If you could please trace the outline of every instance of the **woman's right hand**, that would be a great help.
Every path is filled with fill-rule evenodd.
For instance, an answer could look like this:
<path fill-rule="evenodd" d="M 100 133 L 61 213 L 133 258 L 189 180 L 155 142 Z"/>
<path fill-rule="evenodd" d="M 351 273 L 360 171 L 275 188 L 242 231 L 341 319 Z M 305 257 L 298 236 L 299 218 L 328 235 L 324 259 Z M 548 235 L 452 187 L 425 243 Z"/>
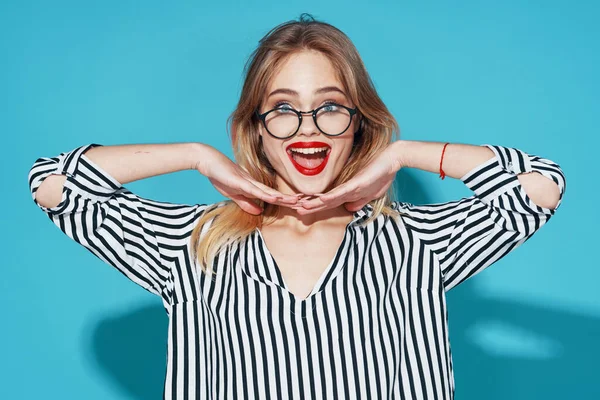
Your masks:
<path fill-rule="evenodd" d="M 211 146 L 206 146 L 206 150 L 203 155 L 202 160 L 198 161 L 195 168 L 203 175 L 207 177 L 215 188 L 223 195 L 231 199 L 246 212 L 255 215 L 262 213 L 263 209 L 252 200 L 257 199 L 273 204 L 290 207 L 297 204 L 298 196 L 294 195 L 285 195 L 276 190 L 265 185 L 253 179 L 248 173 L 222 153 Z"/>

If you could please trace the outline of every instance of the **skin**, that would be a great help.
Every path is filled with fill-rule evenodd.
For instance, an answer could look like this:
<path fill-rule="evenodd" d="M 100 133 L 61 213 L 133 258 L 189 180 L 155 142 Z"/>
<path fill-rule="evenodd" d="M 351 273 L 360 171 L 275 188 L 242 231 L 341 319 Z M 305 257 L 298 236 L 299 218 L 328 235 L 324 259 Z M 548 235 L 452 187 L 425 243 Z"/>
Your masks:
<path fill-rule="evenodd" d="M 291 139 L 283 140 L 273 138 L 261 129 L 261 134 L 268 159 L 277 171 L 277 190 L 287 195 L 298 194 L 312 195 L 281 209 L 284 215 L 282 221 L 291 229 L 302 229 L 326 220 L 350 215 L 374 199 L 383 196 L 392 183 L 397 172 L 404 167 L 414 168 L 437 173 L 444 143 L 400 140 L 392 143 L 369 164 L 347 182 L 335 188 L 329 188 L 330 184 L 340 172 L 349 156 L 353 137 L 358 121 L 354 117 L 351 128 L 339 137 L 328 137 L 319 132 L 310 118 L 305 118 L 298 134 Z M 295 96 L 286 95 L 282 97 L 295 109 L 306 111 L 319 106 L 326 96 L 315 96 L 314 91 L 320 87 L 329 86 L 342 87 L 330 62 L 324 55 L 313 51 L 304 51 L 290 57 L 270 84 L 267 94 L 279 88 L 290 88 L 299 93 Z M 303 140 L 318 140 L 330 144 L 332 148 L 329 163 L 321 174 L 314 176 L 305 176 L 296 171 L 287 156 L 285 148 L 290 142 Z M 495 155 L 484 146 L 452 143 L 446 150 L 444 158 L 444 169 L 447 176 L 457 179 Z M 553 181 L 537 173 L 523 173 L 518 175 L 518 179 L 529 197 L 539 206 L 554 210 L 559 200 L 559 188 Z M 274 99 L 267 98 L 263 112 L 271 108 L 279 98 L 273 95 Z M 351 107 L 350 103 L 341 103 Z"/>
<path fill-rule="evenodd" d="M 265 153 L 269 161 L 276 171 L 276 190 L 284 194 L 293 195 L 300 194 L 310 198 L 316 194 L 323 193 L 330 189 L 331 184 L 339 174 L 349 158 L 358 122 L 356 115 L 352 120 L 351 126 L 340 136 L 331 137 L 325 135 L 318 130 L 311 117 L 305 117 L 297 134 L 289 139 L 277 139 L 268 134 L 261 124 L 260 132 Z M 354 105 L 344 93 L 344 87 L 338 78 L 335 69 L 327 57 L 317 51 L 303 51 L 291 55 L 271 81 L 266 93 L 261 112 L 269 111 L 279 102 L 284 101 L 294 109 L 305 111 L 314 109 L 329 100 L 352 108 Z M 322 172 L 314 176 L 306 176 L 297 171 L 291 162 L 286 151 L 287 146 L 298 141 L 321 141 L 331 146 L 328 164 Z M 281 217 L 277 224 L 282 224 L 298 231 L 306 231 L 309 227 L 324 221 L 338 221 L 338 225 L 351 220 L 352 214 L 342 205 L 307 214 L 301 205 L 294 207 L 281 207 Z M 339 89 L 317 94 L 318 89 L 327 87 Z M 272 93 L 281 89 L 290 89 L 296 93 Z"/>
<path fill-rule="evenodd" d="M 208 178 L 218 191 L 235 202 L 246 212 L 259 215 L 263 210 L 252 200 L 259 199 L 267 203 L 282 206 L 284 221 L 300 231 L 315 223 L 349 215 L 374 199 L 381 197 L 391 184 L 398 169 L 406 167 L 437 173 L 444 143 L 400 140 L 392 143 L 349 181 L 334 188 L 328 187 L 340 171 L 349 153 L 349 147 L 358 122 L 354 120 L 348 131 L 339 137 L 329 138 L 317 131 L 310 118 L 305 118 L 300 133 L 284 142 L 261 132 L 269 159 L 278 172 L 277 184 L 282 192 L 254 180 L 244 170 L 215 148 L 202 143 L 140 144 L 95 147 L 87 151 L 86 156 L 122 184 L 158 175 L 194 168 Z M 313 94 L 318 82 L 323 85 L 340 85 L 329 61 L 319 54 L 296 54 L 272 82 L 269 89 L 273 90 L 283 85 L 298 89 L 298 97 L 287 99 L 304 112 L 323 100 Z M 308 177 L 299 174 L 291 164 L 285 151 L 288 141 L 319 140 L 331 144 L 333 149 L 326 169 L 319 175 Z M 443 164 L 446 176 L 458 179 L 472 169 L 494 156 L 490 150 L 482 146 L 453 143 L 446 148 Z M 539 206 L 554 210 L 559 200 L 559 187 L 555 182 L 537 173 L 521 173 L 518 178 L 528 196 Z M 50 208 L 59 205 L 66 176 L 52 175 L 45 179 L 36 192 L 36 198 L 40 205 Z M 291 194 L 316 196 L 300 200 Z M 268 102 L 275 99 L 265 99 L 265 108 L 270 106 Z M 321 195 L 327 187 L 330 191 Z M 305 79 L 294 79 L 301 76 Z"/>
<path fill-rule="evenodd" d="M 346 226 L 352 219 L 352 213 L 341 204 L 316 211 L 305 210 L 300 204 L 288 205 L 280 208 L 278 219 L 272 223 L 263 225 L 260 231 L 271 254 L 276 259 L 277 265 L 289 291 L 299 298 L 305 298 L 311 291 L 326 267 L 333 258 L 344 236 Z M 260 132 L 265 154 L 277 173 L 275 190 L 286 195 L 300 194 L 307 198 L 315 198 L 317 194 L 330 190 L 332 183 L 344 167 L 351 153 L 355 131 L 359 122 L 354 116 L 350 127 L 341 135 L 330 138 L 319 131 L 311 117 L 304 118 L 297 135 L 284 140 L 271 137 L 261 124 Z M 344 88 L 329 60 L 320 53 L 313 51 L 304 51 L 290 56 L 275 76 L 267 89 L 261 113 L 274 108 L 277 103 L 284 101 L 296 110 L 306 111 L 315 109 L 328 100 L 350 107 L 355 107 L 343 92 Z M 322 173 L 312 176 L 303 175 L 296 169 L 287 155 L 286 149 L 292 142 L 319 141 L 328 144 L 331 148 L 328 163 Z M 279 89 L 292 89 L 296 94 L 286 93 L 270 94 Z M 326 87 L 339 89 L 321 93 L 316 91 Z"/>
<path fill-rule="evenodd" d="M 220 193 L 236 202 L 243 210 L 252 214 L 261 214 L 261 209 L 251 200 L 256 199 L 280 206 L 280 215 L 276 221 L 261 228 L 262 235 L 281 272 L 290 291 L 300 298 L 306 298 L 334 255 L 344 235 L 345 227 L 352 219 L 352 213 L 385 193 L 400 168 L 406 167 L 437 172 L 444 143 L 408 141 L 403 140 L 392 143 L 349 181 L 332 189 L 331 184 L 341 171 L 349 157 L 358 121 L 355 116 L 346 133 L 336 137 L 329 137 L 319 132 L 310 117 L 304 119 L 299 131 L 294 137 L 284 140 L 274 138 L 261 128 L 260 132 L 266 156 L 276 171 L 276 188 L 270 188 L 252 179 L 247 173 L 216 149 L 200 143 L 128 145 L 95 147 L 87 152 L 86 156 L 122 184 L 149 177 L 187 169 L 195 169 L 208 178 Z M 337 91 L 319 94 L 315 91 L 324 87 L 336 87 L 343 91 L 343 87 L 328 59 L 317 51 L 304 51 L 290 56 L 269 85 L 262 112 L 272 109 L 276 102 L 285 100 L 292 108 L 304 111 L 311 110 L 330 100 L 351 107 L 355 107 L 344 94 Z M 313 176 L 301 175 L 293 166 L 286 152 L 286 146 L 297 141 L 323 141 L 332 147 L 328 165 L 320 174 Z M 457 179 L 495 155 L 483 146 L 452 144 L 447 147 L 443 161 L 445 175 Z M 554 209 L 559 199 L 559 188 L 552 180 L 535 173 L 518 174 L 519 180 L 527 194 L 538 206 Z M 44 180 L 36 194 L 37 202 L 46 207 L 54 207 L 59 203 L 66 176 L 52 175 Z M 283 93 L 268 97 L 273 91 L 284 88 L 293 90 L 297 94 Z M 298 201 L 295 195 L 310 196 Z"/>

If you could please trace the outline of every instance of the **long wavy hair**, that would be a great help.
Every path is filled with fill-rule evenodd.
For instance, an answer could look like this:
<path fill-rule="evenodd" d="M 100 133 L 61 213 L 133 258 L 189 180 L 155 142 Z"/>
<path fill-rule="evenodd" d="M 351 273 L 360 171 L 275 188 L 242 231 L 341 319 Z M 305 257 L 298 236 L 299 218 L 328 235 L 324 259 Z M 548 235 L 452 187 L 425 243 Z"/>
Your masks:
<path fill-rule="evenodd" d="M 244 82 L 237 107 L 230 116 L 227 122 L 234 153 L 235 162 L 254 179 L 270 187 L 275 187 L 276 175 L 263 150 L 259 132 L 259 122 L 254 113 L 260 107 L 270 83 L 280 67 L 291 54 L 305 50 L 319 51 L 328 58 L 337 72 L 347 94 L 359 111 L 360 127 L 355 135 L 352 151 L 344 168 L 332 184 L 332 188 L 347 181 L 360 171 L 391 143 L 394 137 L 399 137 L 398 124 L 379 96 L 359 54 L 352 42 L 343 32 L 328 23 L 317 21 L 309 14 L 302 14 L 298 21 L 292 20 L 276 26 L 261 39 L 258 46 L 249 57 L 244 69 Z M 261 215 L 253 215 L 243 211 L 234 201 L 228 200 L 209 207 L 202 213 L 190 239 L 192 258 L 197 260 L 203 272 L 214 270 L 208 266 L 221 249 L 245 238 L 262 225 L 278 217 L 279 206 L 256 201 L 265 208 Z M 372 208 L 372 215 L 362 223 L 367 224 L 382 214 L 390 215 L 399 213 L 390 207 L 394 195 L 393 184 L 385 195 L 368 203 Z"/>

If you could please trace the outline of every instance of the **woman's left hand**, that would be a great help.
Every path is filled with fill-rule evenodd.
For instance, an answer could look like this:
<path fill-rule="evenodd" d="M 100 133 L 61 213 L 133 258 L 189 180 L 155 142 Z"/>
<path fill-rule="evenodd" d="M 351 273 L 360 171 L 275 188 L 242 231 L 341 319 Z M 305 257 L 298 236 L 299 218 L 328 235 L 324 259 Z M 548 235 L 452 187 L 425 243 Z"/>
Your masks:
<path fill-rule="evenodd" d="M 394 180 L 397 172 L 401 169 L 402 165 L 400 158 L 398 146 L 394 142 L 390 145 L 373 160 L 361 171 L 345 183 L 324 194 L 316 194 L 317 198 L 309 200 L 300 200 L 293 208 L 297 210 L 299 214 L 303 215 L 337 207 L 343 204 L 348 211 L 353 212 L 361 209 L 367 204 L 373 200 L 383 196 Z"/>

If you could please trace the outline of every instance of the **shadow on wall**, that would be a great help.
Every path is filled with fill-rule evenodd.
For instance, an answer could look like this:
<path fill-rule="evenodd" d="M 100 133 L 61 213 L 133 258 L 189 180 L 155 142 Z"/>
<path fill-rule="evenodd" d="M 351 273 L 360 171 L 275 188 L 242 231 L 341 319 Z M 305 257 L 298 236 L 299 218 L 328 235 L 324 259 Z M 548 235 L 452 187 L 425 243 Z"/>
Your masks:
<path fill-rule="evenodd" d="M 164 385 L 166 365 L 168 318 L 159 298 L 156 297 L 157 304 L 130 309 L 122 314 L 100 320 L 93 329 L 91 347 L 91 351 L 101 374 L 114 383 L 123 393 L 125 398 L 144 400 L 161 399 Z"/>
<path fill-rule="evenodd" d="M 476 295 L 472 283 L 468 281 L 448 293 L 449 329 L 454 363 L 457 399 L 521 400 L 540 399 L 600 399 L 600 387 L 597 382 L 598 376 L 597 364 L 600 352 L 597 340 L 600 336 L 600 319 L 517 302 L 512 300 L 499 300 L 486 298 Z M 512 327 L 499 341 L 486 341 L 480 326 L 499 326 Z M 511 331 L 515 333 L 524 332 L 528 334 L 510 335 Z"/>
<path fill-rule="evenodd" d="M 600 347 L 596 344 L 600 335 L 600 319 L 575 314 L 508 300 L 489 299 L 479 296 L 474 289 L 475 278 L 448 292 L 449 325 L 455 373 L 457 399 L 517 400 L 522 399 L 600 399 L 600 388 L 597 382 L 597 362 L 600 358 Z M 100 320 L 94 328 L 91 349 L 101 373 L 117 384 L 129 398 L 142 400 L 161 399 L 166 365 L 166 346 L 168 321 L 161 302 L 157 299 L 156 304 L 138 308 L 108 319 Z M 418 204 L 431 203 L 410 171 L 402 170 L 399 174 L 400 200 Z M 489 327 L 495 327 L 496 337 L 490 340 Z M 522 334 L 514 336 L 515 332 L 527 332 L 524 338 Z M 498 337 L 498 326 L 503 327 Z M 499 343 L 508 340 L 510 345 Z M 514 251 L 525 251 L 521 248 Z"/>

